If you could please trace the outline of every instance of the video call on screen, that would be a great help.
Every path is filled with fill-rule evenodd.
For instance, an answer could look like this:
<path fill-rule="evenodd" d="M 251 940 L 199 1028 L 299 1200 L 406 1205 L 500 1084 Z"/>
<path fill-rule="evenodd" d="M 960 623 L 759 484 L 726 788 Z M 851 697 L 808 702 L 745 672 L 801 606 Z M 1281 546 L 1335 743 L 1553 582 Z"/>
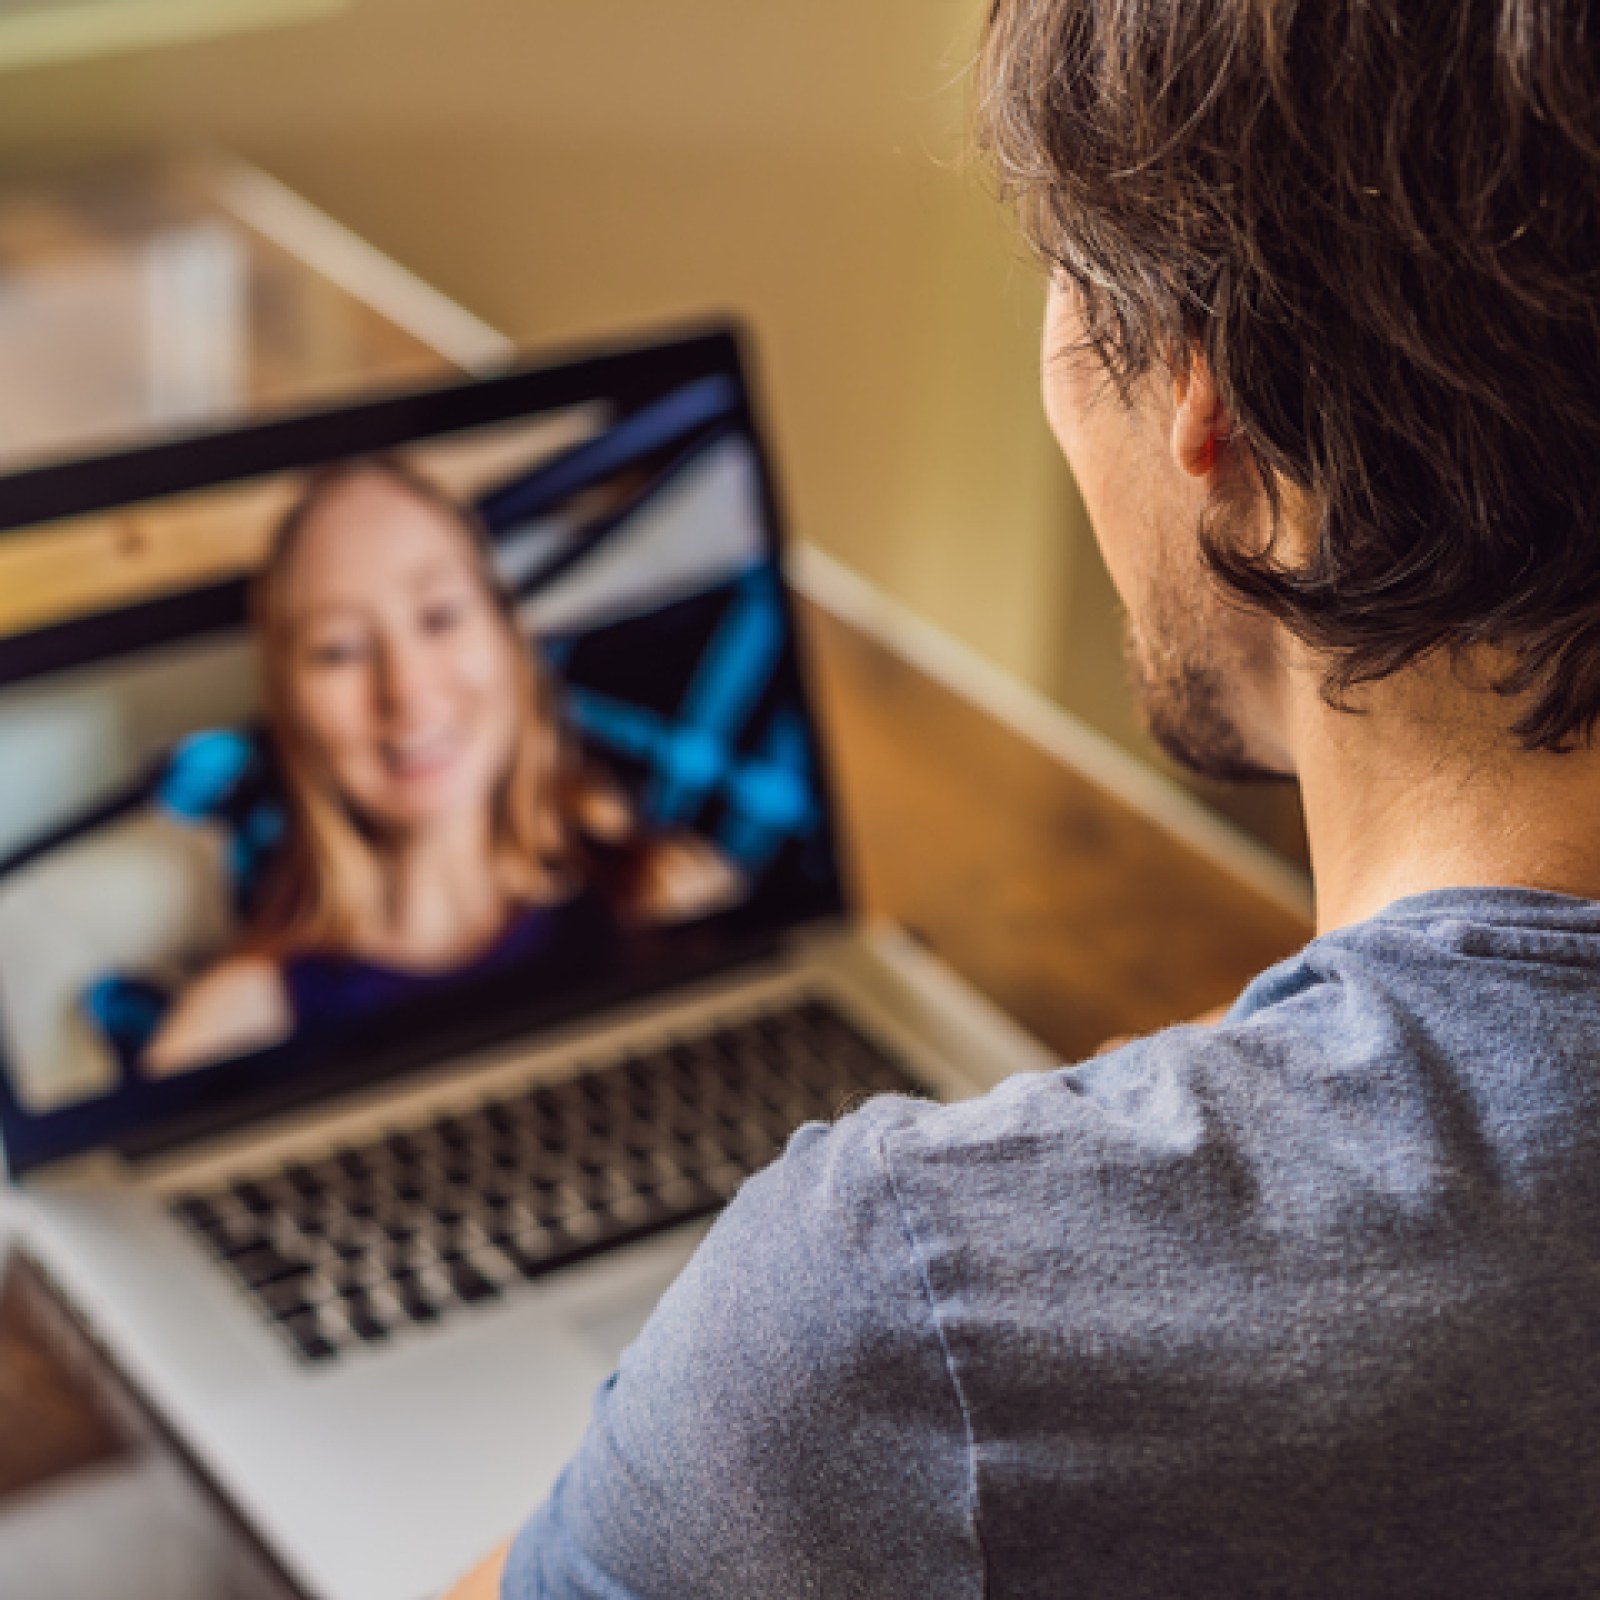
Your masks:
<path fill-rule="evenodd" d="M 503 423 L 318 470 L 263 478 L 131 508 L 149 526 L 177 518 L 240 554 L 252 587 L 248 625 L 147 642 L 131 653 L 0 687 L 0 1050 L 14 1103 L 42 1117 L 161 1082 L 358 1039 L 376 1027 L 557 995 L 612 971 L 642 972 L 732 921 L 784 916 L 827 893 L 835 873 L 811 734 L 768 533 L 758 457 L 730 380 L 712 375 L 618 416 L 600 403 Z M 449 926 L 471 889 L 470 937 L 438 941 L 429 930 Z"/>

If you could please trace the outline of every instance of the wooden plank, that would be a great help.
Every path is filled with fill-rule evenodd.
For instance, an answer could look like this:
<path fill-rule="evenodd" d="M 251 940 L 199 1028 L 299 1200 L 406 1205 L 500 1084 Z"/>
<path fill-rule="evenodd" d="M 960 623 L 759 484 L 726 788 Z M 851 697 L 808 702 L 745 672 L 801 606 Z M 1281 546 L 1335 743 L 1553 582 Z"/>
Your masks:
<path fill-rule="evenodd" d="M 172 1471 L 160 1500 L 168 1522 L 131 1540 L 124 1533 L 107 1559 L 133 1572 L 174 1571 L 155 1542 L 176 1532 L 194 1545 L 187 1564 L 198 1587 L 185 1592 L 229 1596 L 237 1600 L 310 1600 L 202 1467 L 110 1359 L 31 1257 L 16 1251 L 8 1263 L 0 1306 L 0 1386 L 27 1386 L 25 1392 L 7 1392 L 0 1414 L 0 1467 L 13 1473 L 4 1493 L 30 1489 L 64 1478 L 51 1492 L 75 1512 L 95 1495 L 93 1479 L 86 1486 L 69 1474 L 119 1456 L 129 1465 L 171 1464 Z M 51 1561 L 46 1572 L 28 1574 L 51 1593 L 62 1593 Z M 7 1551 L 0 1547 L 0 1577 L 6 1574 Z"/>
<path fill-rule="evenodd" d="M 112 1458 L 123 1450 L 123 1438 L 95 1401 L 87 1385 L 76 1380 L 44 1337 L 32 1309 L 23 1274 L 13 1258 L 0 1289 L 0 1499 Z"/>

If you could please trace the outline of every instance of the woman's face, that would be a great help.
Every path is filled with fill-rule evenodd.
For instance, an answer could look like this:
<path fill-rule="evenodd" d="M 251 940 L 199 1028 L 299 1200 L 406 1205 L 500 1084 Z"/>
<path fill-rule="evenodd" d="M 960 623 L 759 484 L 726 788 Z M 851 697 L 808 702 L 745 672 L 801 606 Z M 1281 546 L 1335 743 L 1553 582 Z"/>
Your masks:
<path fill-rule="evenodd" d="M 288 653 L 286 680 L 291 711 L 352 810 L 380 831 L 404 837 L 455 824 L 486 822 L 496 784 L 510 764 L 521 710 L 518 650 L 484 587 L 468 535 L 451 517 L 394 480 L 372 471 L 343 482 L 314 510 L 299 535 L 284 582 Z"/>

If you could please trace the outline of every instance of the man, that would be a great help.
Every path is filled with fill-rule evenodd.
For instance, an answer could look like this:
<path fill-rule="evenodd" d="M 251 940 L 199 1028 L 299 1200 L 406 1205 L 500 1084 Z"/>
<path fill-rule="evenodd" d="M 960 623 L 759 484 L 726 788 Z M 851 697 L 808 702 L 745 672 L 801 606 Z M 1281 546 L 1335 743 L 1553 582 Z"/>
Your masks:
<path fill-rule="evenodd" d="M 526 1597 L 1396 1596 L 1594 1596 L 1600 1573 L 1600 752 L 1600 5 L 1566 0 L 996 0 L 981 72 L 985 138 L 1056 283 L 1045 344 L 1045 397 L 1129 613 L 1134 657 L 1153 728 L 1177 756 L 1210 775 L 1293 774 L 1304 793 L 1318 894 L 1319 938 L 1250 987 L 1220 1026 L 1179 1028 L 955 1108 L 880 1100 L 830 1128 L 812 1127 L 740 1194 L 599 1399 L 591 1435 L 548 1504 L 477 1581 Z"/>

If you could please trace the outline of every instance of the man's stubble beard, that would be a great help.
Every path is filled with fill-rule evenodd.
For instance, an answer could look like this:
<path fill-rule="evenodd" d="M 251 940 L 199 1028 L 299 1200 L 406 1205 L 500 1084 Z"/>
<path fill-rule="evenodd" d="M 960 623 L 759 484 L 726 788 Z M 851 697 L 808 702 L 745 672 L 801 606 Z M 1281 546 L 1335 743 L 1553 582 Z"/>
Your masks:
<path fill-rule="evenodd" d="M 1125 630 L 1126 658 L 1140 710 L 1153 739 L 1177 765 L 1200 778 L 1228 785 L 1286 781 L 1289 775 L 1253 756 L 1237 713 L 1241 682 L 1247 669 L 1241 655 L 1230 650 L 1221 618 L 1227 611 L 1220 605 L 1186 604 L 1181 585 L 1168 579 L 1158 584 L 1139 623 L 1129 617 Z M 1212 581 L 1207 575 L 1200 579 L 1202 589 Z"/>

